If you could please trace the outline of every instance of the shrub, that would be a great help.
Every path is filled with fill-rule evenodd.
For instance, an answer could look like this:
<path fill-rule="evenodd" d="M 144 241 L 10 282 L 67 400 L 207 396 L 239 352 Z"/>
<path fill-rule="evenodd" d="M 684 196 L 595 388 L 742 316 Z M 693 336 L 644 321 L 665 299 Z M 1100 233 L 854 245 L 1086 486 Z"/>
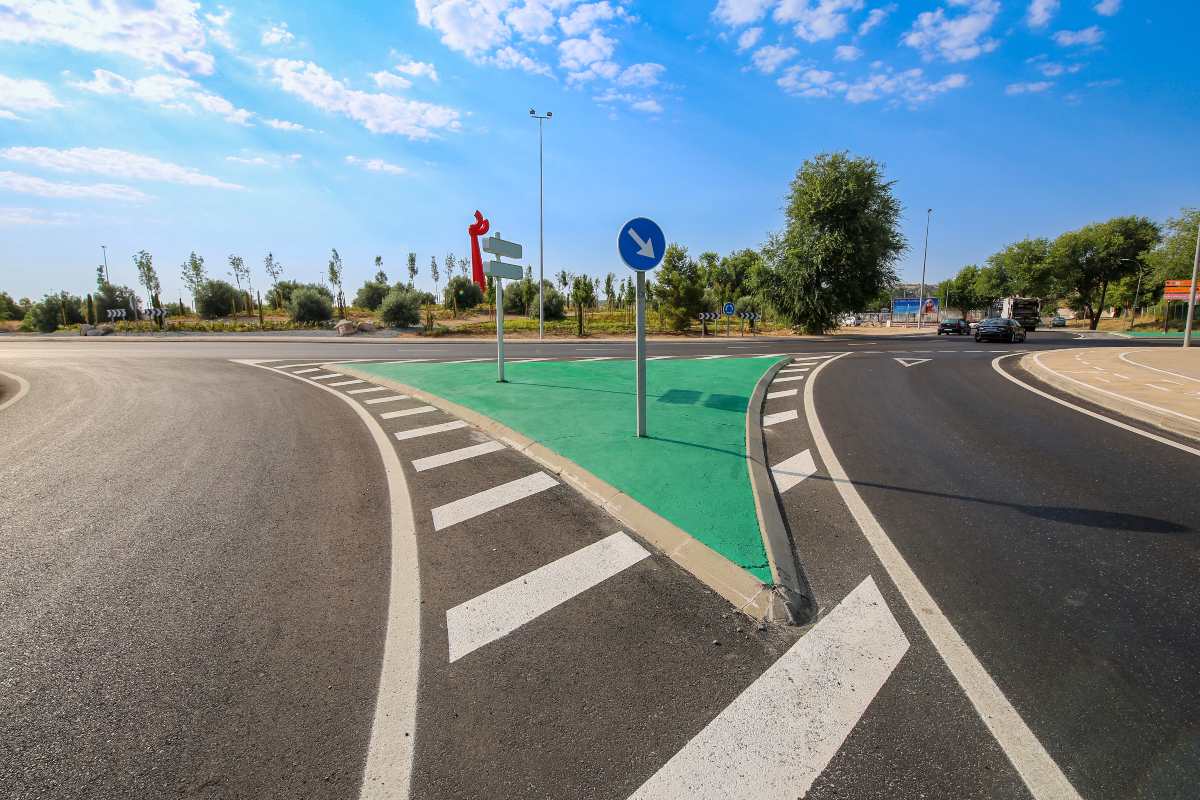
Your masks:
<path fill-rule="evenodd" d="M 384 299 L 389 294 L 389 286 L 385 283 L 374 281 L 366 281 L 356 294 L 352 305 L 373 311 L 379 308 Z"/>
<path fill-rule="evenodd" d="M 543 313 L 546 320 L 560 320 L 565 318 L 565 303 L 563 295 L 554 288 L 548 285 L 544 287 L 543 294 L 544 309 Z"/>
<path fill-rule="evenodd" d="M 379 305 L 380 317 L 384 324 L 394 327 L 406 327 L 418 325 L 420 321 L 421 293 L 402 287 L 395 287 L 387 294 Z"/>
<path fill-rule="evenodd" d="M 462 310 L 474 307 L 483 303 L 483 290 L 468 277 L 460 275 L 454 277 L 449 280 L 444 290 L 444 307 L 448 309 L 457 309 Z"/>
<path fill-rule="evenodd" d="M 289 306 L 289 312 L 293 321 L 300 323 L 312 323 L 325 322 L 333 318 L 333 307 L 331 297 L 327 290 L 324 294 L 317 287 L 305 286 L 292 291 Z"/>
<path fill-rule="evenodd" d="M 279 281 L 268 292 L 267 299 L 270 306 L 277 308 L 290 308 L 293 293 L 302 288 L 309 288 L 327 297 L 332 305 L 334 298 L 332 292 L 328 287 L 318 284 L 303 284 L 296 281 Z"/>
<path fill-rule="evenodd" d="M 45 333 L 55 332 L 60 326 L 78 324 L 84 321 L 81 299 L 65 292 L 57 294 L 46 295 L 41 302 L 32 305 L 24 316 L 21 327 L 24 331 L 35 330 Z"/>
<path fill-rule="evenodd" d="M 97 322 L 108 322 L 107 310 L 112 309 L 125 309 L 127 316 L 130 316 L 131 303 L 136 303 L 134 291 L 126 286 L 118 286 L 105 282 L 101 282 L 93 296 L 94 312 Z"/>
<path fill-rule="evenodd" d="M 29 309 L 22 306 L 16 301 L 6 292 L 0 292 L 0 321 L 22 319 Z"/>
<path fill-rule="evenodd" d="M 226 282 L 218 280 L 208 280 L 199 286 L 195 293 L 195 303 L 197 312 L 202 318 L 209 319 L 228 316 L 233 313 L 237 291 L 234 287 Z"/>

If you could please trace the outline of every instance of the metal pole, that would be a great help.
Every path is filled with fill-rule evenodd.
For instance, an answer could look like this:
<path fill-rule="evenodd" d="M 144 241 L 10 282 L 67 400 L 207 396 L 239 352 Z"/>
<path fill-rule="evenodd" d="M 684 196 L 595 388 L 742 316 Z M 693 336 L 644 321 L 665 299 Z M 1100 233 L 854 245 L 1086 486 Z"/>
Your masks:
<path fill-rule="evenodd" d="M 646 352 L 645 329 L 645 272 L 638 270 L 636 281 L 636 392 L 637 398 L 636 421 L 637 436 L 643 439 L 646 435 Z"/>
<path fill-rule="evenodd" d="M 1130 314 L 1130 321 L 1127 330 L 1133 330 L 1136 315 L 1138 299 L 1140 294 L 1140 285 L 1142 278 L 1142 271 L 1140 263 L 1137 284 L 1135 291 L 1135 299 Z"/>
<path fill-rule="evenodd" d="M 544 339 L 544 195 L 543 172 L 543 146 L 542 129 L 543 119 L 538 117 L 539 127 L 539 282 L 538 286 L 539 300 L 539 339 Z"/>
<path fill-rule="evenodd" d="M 498 382 L 505 382 L 504 367 L 504 324 L 503 279 L 498 276 L 494 277 L 496 289 L 497 354 Z"/>
<path fill-rule="evenodd" d="M 1197 240 L 1192 271 L 1187 313 L 1183 341 L 1183 347 L 1190 347 L 1190 342 L 1194 319 L 1197 296 L 1197 280 L 1200 269 L 1200 225 L 1198 225 Z"/>
<path fill-rule="evenodd" d="M 104 264 L 105 272 L 105 283 L 111 283 L 108 269 L 106 253 L 106 246 L 101 244 L 103 255 Z"/>
<path fill-rule="evenodd" d="M 924 303 L 926 269 L 930 220 L 932 209 L 927 209 L 927 223 L 926 227 L 923 260 L 920 296 L 917 314 L 917 329 L 922 328 L 922 315 Z"/>

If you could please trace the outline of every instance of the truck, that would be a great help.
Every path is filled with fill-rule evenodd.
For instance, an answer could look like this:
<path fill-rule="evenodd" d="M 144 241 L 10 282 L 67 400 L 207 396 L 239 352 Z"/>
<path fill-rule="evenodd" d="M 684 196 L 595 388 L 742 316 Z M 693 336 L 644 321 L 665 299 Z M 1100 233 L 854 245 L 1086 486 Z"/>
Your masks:
<path fill-rule="evenodd" d="M 1030 332 L 1035 331 L 1040 321 L 1040 300 L 1035 298 L 1007 297 L 995 301 L 992 306 L 990 316 L 1014 320 L 1020 323 L 1025 330 Z"/>

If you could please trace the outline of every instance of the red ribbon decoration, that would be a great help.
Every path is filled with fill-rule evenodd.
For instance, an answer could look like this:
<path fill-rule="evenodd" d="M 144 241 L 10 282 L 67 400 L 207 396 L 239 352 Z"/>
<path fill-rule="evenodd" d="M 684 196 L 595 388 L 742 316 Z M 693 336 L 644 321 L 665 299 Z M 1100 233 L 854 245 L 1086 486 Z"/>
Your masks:
<path fill-rule="evenodd" d="M 478 238 L 488 232 L 490 227 L 489 221 L 483 217 L 480 211 L 475 210 L 476 222 L 467 229 L 471 237 L 471 249 L 473 273 L 473 280 L 482 290 L 486 291 L 486 282 L 483 270 L 483 265 Z"/>

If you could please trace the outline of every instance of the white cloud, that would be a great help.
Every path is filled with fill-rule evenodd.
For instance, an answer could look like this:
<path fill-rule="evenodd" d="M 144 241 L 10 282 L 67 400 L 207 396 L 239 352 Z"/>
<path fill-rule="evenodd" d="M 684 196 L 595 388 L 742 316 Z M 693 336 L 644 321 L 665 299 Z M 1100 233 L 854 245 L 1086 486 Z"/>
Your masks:
<path fill-rule="evenodd" d="M 930 82 L 919 67 L 897 73 L 878 62 L 872 65 L 873 71 L 869 77 L 853 82 L 839 80 L 832 72 L 801 66 L 788 67 L 776 82 L 786 91 L 795 95 L 814 98 L 843 97 L 846 101 L 854 104 L 884 99 L 910 106 L 918 105 L 946 92 L 966 86 L 968 82 L 966 75 L 959 73 L 950 74 L 938 81 Z"/>
<path fill-rule="evenodd" d="M 635 102 L 630 106 L 634 110 L 646 113 L 660 113 L 663 111 L 662 107 L 656 100 L 650 99 L 647 99 Z"/>
<path fill-rule="evenodd" d="M 532 0 L 520 7 L 510 10 L 505 17 L 506 23 L 524 38 L 538 40 L 548 36 L 545 32 L 555 24 L 555 13 L 544 3 Z"/>
<path fill-rule="evenodd" d="M 148 195 L 136 189 L 116 184 L 82 184 L 53 182 L 37 177 L 0 170 L 0 189 L 20 193 L 50 198 L 91 199 L 106 199 L 137 202 L 149 199 Z"/>
<path fill-rule="evenodd" d="M 310 129 L 300 124 L 284 120 L 276 119 L 266 119 L 262 122 L 272 128 L 292 132 L 312 132 Z"/>
<path fill-rule="evenodd" d="M 1051 20 L 1058 11 L 1060 7 L 1060 0 L 1031 0 L 1028 7 L 1026 16 L 1028 24 L 1032 27 L 1037 28 L 1045 27 Z"/>
<path fill-rule="evenodd" d="M 211 74 L 215 65 L 212 56 L 204 50 L 206 42 L 204 27 L 198 15 L 199 4 L 188 0 L 147 0 L 143 2 L 121 2 L 117 0 L 7 0 L 0 8 L 0 42 L 61 45 L 88 52 L 123 56 L 156 66 L 189 73 Z"/>
<path fill-rule="evenodd" d="M 19 119 L 18 114 L 62 107 L 57 99 L 48 85 L 37 80 L 13 78 L 0 73 L 0 118 Z"/>
<path fill-rule="evenodd" d="M 1099 0 L 1093 7 L 1095 12 L 1103 16 L 1113 16 L 1118 13 L 1122 5 L 1122 0 Z"/>
<path fill-rule="evenodd" d="M 1089 46 L 1098 44 L 1104 37 L 1103 31 L 1097 26 L 1091 26 L 1077 31 L 1063 30 L 1056 32 L 1053 36 L 1054 41 L 1061 46 L 1067 47 L 1076 46 Z"/>
<path fill-rule="evenodd" d="M 755 46 L 761 38 L 764 29 L 761 27 L 751 27 L 742 32 L 739 36 L 737 42 L 737 52 L 743 52 Z"/>
<path fill-rule="evenodd" d="M 286 22 L 277 23 L 272 25 L 263 31 L 260 42 L 264 46 L 286 45 L 291 43 L 295 40 L 295 36 L 288 30 L 288 26 Z"/>
<path fill-rule="evenodd" d="M 401 166 L 387 162 L 377 158 L 369 159 L 362 159 L 352 155 L 345 156 L 345 162 L 350 165 L 357 166 L 368 171 L 384 173 L 394 175 L 401 175 L 405 174 L 409 171 Z"/>
<path fill-rule="evenodd" d="M 1044 55 L 1029 58 L 1025 60 L 1046 77 L 1056 77 L 1066 74 L 1074 74 L 1079 72 L 1086 66 L 1082 63 L 1063 64 L 1055 62 L 1048 61 Z"/>
<path fill-rule="evenodd" d="M 965 12 L 955 16 L 947 16 L 945 8 L 940 7 L 935 10 L 919 14 L 911 29 L 902 37 L 903 43 L 922 52 L 925 59 L 930 60 L 939 56 L 949 62 L 967 61 L 998 48 L 999 42 L 986 36 L 1000 8 L 998 0 L 946 0 L 951 5 L 966 8 Z"/>
<path fill-rule="evenodd" d="M 579 38 L 566 39 L 559 43 L 558 47 L 560 58 L 560 65 L 569 70 L 581 70 L 598 61 L 607 61 L 614 51 L 615 40 L 605 36 L 597 30 L 592 30 L 587 39 Z"/>
<path fill-rule="evenodd" d="M 280 166 L 297 163 L 304 157 L 298 153 L 282 155 L 274 155 L 240 156 L 236 155 L 226 156 L 225 160 L 230 162 L 248 166 L 267 166 L 276 168 Z"/>
<path fill-rule="evenodd" d="M 491 59 L 491 63 L 503 69 L 519 69 L 532 74 L 539 74 L 552 77 L 552 71 L 549 66 L 512 47 L 499 48 Z"/>
<path fill-rule="evenodd" d="M 153 157 L 110 148 L 92 148 L 80 147 L 61 150 L 44 147 L 11 147 L 0 150 L 0 158 L 29 164 L 39 167 L 65 173 L 90 173 L 130 180 L 158 181 L 186 185 L 234 190 L 244 188 L 202 173 L 196 169 L 162 161 Z"/>
<path fill-rule="evenodd" d="M 631 65 L 623 70 L 616 79 L 617 83 L 624 86 L 648 87 L 658 84 L 660 75 L 665 71 L 665 67 L 657 63 L 648 62 Z"/>
<path fill-rule="evenodd" d="M 513 31 L 500 15 L 511 6 L 510 0 L 415 0 L 419 24 L 442 33 L 441 42 L 451 49 L 473 57 L 481 56 L 502 46 L 508 42 Z"/>
<path fill-rule="evenodd" d="M 867 18 L 858 26 L 857 33 L 860 36 L 864 36 L 884 22 L 888 16 L 896 10 L 897 6 L 891 3 L 890 5 L 873 9 L 869 12 Z"/>
<path fill-rule="evenodd" d="M 407 60 L 396 64 L 393 71 L 412 77 L 427 77 L 436 83 L 439 79 L 435 65 L 431 63 L 412 60 Z"/>
<path fill-rule="evenodd" d="M 227 28 L 228 24 L 233 12 L 222 6 L 218 6 L 221 10 L 220 14 L 205 13 L 204 17 L 208 24 L 206 31 L 208 37 L 221 46 L 231 50 L 235 49 L 235 44 Z"/>
<path fill-rule="evenodd" d="M 1055 84 L 1050 81 L 1041 81 L 1037 82 L 1022 82 L 1009 84 L 1005 88 L 1006 95 L 1016 95 L 1030 93 L 1038 93 L 1043 92 L 1051 88 Z"/>
<path fill-rule="evenodd" d="M 628 93 L 623 93 L 610 88 L 603 93 L 592 98 L 597 102 L 603 105 L 623 104 L 634 110 L 645 113 L 659 114 L 663 111 L 662 106 L 653 98 L 643 97 Z"/>
<path fill-rule="evenodd" d="M 610 20 L 627 15 L 623 7 L 618 6 L 614 7 L 606 0 L 600 2 L 585 3 L 576 7 L 569 16 L 560 17 L 559 26 L 566 36 L 578 36 L 592 30 L 598 22 Z"/>
<path fill-rule="evenodd" d="M 738 26 L 754 22 L 761 18 L 774 0 L 719 0 L 712 13 L 713 18 L 729 26 Z"/>
<path fill-rule="evenodd" d="M 237 107 L 227 100 L 206 90 L 192 79 L 177 75 L 160 74 L 134 80 L 128 79 L 116 73 L 102 69 L 94 69 L 92 80 L 84 82 L 71 82 L 74 88 L 102 95 L 126 95 L 144 102 L 156 104 L 163 108 L 193 112 L 199 110 L 220 115 L 229 122 L 248 126 L 255 113 Z"/>
<path fill-rule="evenodd" d="M 847 13 L 861 9 L 863 5 L 863 0 L 781 0 L 773 15 L 774 19 L 779 22 L 795 23 L 794 32 L 797 37 L 810 43 L 834 38 L 848 29 Z"/>
<path fill-rule="evenodd" d="M 858 59 L 863 55 L 863 51 L 859 48 L 852 45 L 843 45 L 835 48 L 834 55 L 835 60 L 840 61 L 854 61 Z"/>
<path fill-rule="evenodd" d="M 370 74 L 370 76 L 378 87 L 385 90 L 395 91 L 411 88 L 413 82 L 408 79 L 398 75 L 385 71 L 381 71 Z"/>
<path fill-rule="evenodd" d="M 285 59 L 277 59 L 270 64 L 276 82 L 283 90 L 324 111 L 341 114 L 360 123 L 370 132 L 402 134 L 411 139 L 429 139 L 442 130 L 458 130 L 461 126 L 459 112 L 451 108 L 381 93 L 366 92 L 349 88 L 344 82 L 335 78 L 315 63 Z"/>
<path fill-rule="evenodd" d="M 76 221 L 80 218 L 79 214 L 74 212 L 48 211 L 41 209 L 14 207 L 2 207 L 0 211 L 0 225 L 51 225 L 68 224 Z"/>
<path fill-rule="evenodd" d="M 795 48 L 777 45 L 767 45 L 754 52 L 752 59 L 755 68 L 764 74 L 771 74 L 786 62 L 797 55 L 799 51 Z"/>

